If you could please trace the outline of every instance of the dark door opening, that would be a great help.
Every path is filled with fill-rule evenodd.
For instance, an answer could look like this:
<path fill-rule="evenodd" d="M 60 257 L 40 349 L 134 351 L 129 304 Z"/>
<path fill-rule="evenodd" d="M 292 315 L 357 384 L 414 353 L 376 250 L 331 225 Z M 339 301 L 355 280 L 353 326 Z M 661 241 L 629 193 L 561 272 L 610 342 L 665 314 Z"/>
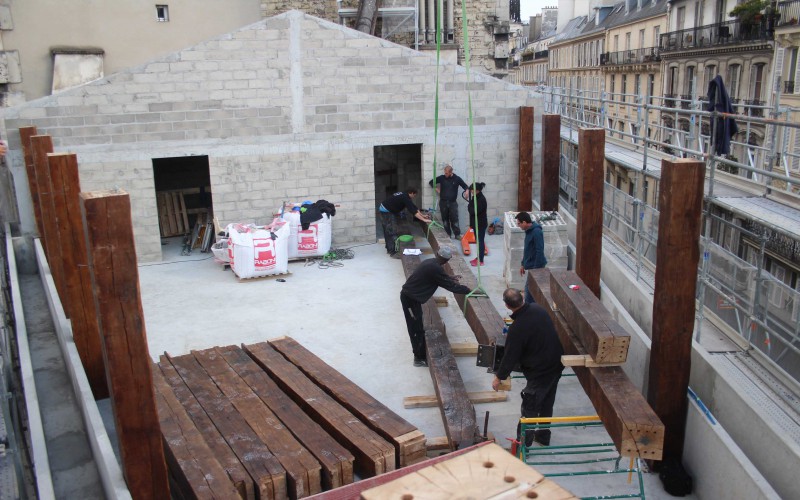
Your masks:
<path fill-rule="evenodd" d="M 374 151 L 376 236 L 377 239 L 384 238 L 378 208 L 387 197 L 398 191 L 404 191 L 409 187 L 416 187 L 419 192 L 414 201 L 419 208 L 423 208 L 421 179 L 422 165 L 422 144 L 410 144 L 406 145 L 397 145 L 375 146 Z"/>
<path fill-rule="evenodd" d="M 196 226 L 210 227 L 209 238 L 213 232 L 213 208 L 208 157 L 206 155 L 168 158 L 153 158 L 154 181 L 161 238 L 184 237 L 192 234 Z M 203 229 L 204 234 L 208 229 Z"/>

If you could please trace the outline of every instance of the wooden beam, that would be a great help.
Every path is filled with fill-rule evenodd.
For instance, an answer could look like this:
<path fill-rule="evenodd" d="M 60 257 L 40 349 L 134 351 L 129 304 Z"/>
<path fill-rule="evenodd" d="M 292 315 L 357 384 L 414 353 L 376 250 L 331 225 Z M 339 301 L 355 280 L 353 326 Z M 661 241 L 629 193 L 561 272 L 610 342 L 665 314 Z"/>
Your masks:
<path fill-rule="evenodd" d="M 463 343 L 451 343 L 451 349 L 454 356 L 463 356 L 467 357 L 472 356 L 477 356 L 479 344 L 472 342 L 465 342 Z"/>
<path fill-rule="evenodd" d="M 242 349 L 235 346 L 217 347 L 217 349 L 227 362 L 249 386 L 252 390 L 274 413 L 292 433 L 316 458 L 322 466 L 322 482 L 324 489 L 334 489 L 353 482 L 353 467 L 354 457 L 348 450 L 334 440 L 323 428 L 304 413 Z"/>
<path fill-rule="evenodd" d="M 190 354 L 176 357 L 166 356 L 168 361 L 174 368 L 223 437 L 254 481 L 256 490 L 260 498 L 283 498 L 288 494 L 286 472 L 275 456 L 258 437 L 241 414 L 233 406 L 210 378 L 193 356 Z"/>
<path fill-rule="evenodd" d="M 286 472 L 287 491 L 290 498 L 299 498 L 321 492 L 321 466 L 305 447 L 300 444 L 286 427 L 238 375 L 215 348 L 198 351 L 192 351 L 192 354 L 224 396 L 229 401 L 260 440 L 275 457 Z"/>
<path fill-rule="evenodd" d="M 395 451 L 393 446 L 373 431 L 308 378 L 294 365 L 277 352 L 266 342 L 244 346 L 244 350 L 267 372 L 283 391 L 297 403 L 307 414 L 340 442 L 354 455 L 356 471 L 361 477 L 369 477 L 395 469 Z"/>
<path fill-rule="evenodd" d="M 66 287 L 64 277 L 61 246 L 58 232 L 59 220 L 62 216 L 56 212 L 53 197 L 53 190 L 47 156 L 54 151 L 51 137 L 46 135 L 31 136 L 32 155 L 42 219 L 43 239 L 48 262 L 59 297 L 62 302 L 66 299 Z"/>
<path fill-rule="evenodd" d="M 66 293 L 61 297 L 67 317 L 71 320 L 73 338 L 95 399 L 106 399 L 109 395 L 108 386 L 105 372 L 96 306 L 93 300 L 91 278 L 88 264 L 88 256 L 80 204 L 80 186 L 77 157 L 74 153 L 52 153 L 47 155 L 52 187 L 52 197 L 55 210 L 59 215 L 59 222 L 56 227 L 61 248 L 62 269 L 65 283 Z"/>
<path fill-rule="evenodd" d="M 662 160 L 662 177 L 659 190 L 659 217 L 658 240 L 656 255 L 658 264 L 655 279 L 652 338 L 649 372 L 648 399 L 665 425 L 665 440 L 664 459 L 680 462 L 683 451 L 688 400 L 686 395 L 689 381 L 695 310 L 697 271 L 699 259 L 699 239 L 704 186 L 705 164 L 695 159 Z"/>
<path fill-rule="evenodd" d="M 37 129 L 33 126 L 28 127 L 21 127 L 19 130 L 28 185 L 31 197 L 35 219 L 36 227 L 44 249 L 46 250 L 46 242 L 43 235 L 44 233 L 40 201 L 38 191 L 38 184 L 33 159 L 33 153 L 31 141 L 31 137 L 37 135 Z"/>
<path fill-rule="evenodd" d="M 373 430 L 394 445 L 396 454 L 396 467 L 402 467 L 423 459 L 425 455 L 424 447 L 425 437 L 417 428 L 398 415 L 361 388 L 290 337 L 269 340 L 270 345 L 296 366 L 308 377 Z"/>
<path fill-rule="evenodd" d="M 601 128 L 580 128 L 579 133 L 578 150 L 578 191 L 577 195 L 578 211 L 576 234 L 576 262 L 575 271 L 598 298 L 600 297 L 600 275 L 602 250 L 605 140 L 605 130 Z"/>
<path fill-rule="evenodd" d="M 169 494 L 167 471 L 155 401 L 149 355 L 140 292 L 129 196 L 124 191 L 81 193 L 81 202 L 95 302 L 98 307 L 98 318 L 119 446 L 123 471 L 133 498 L 168 498 Z"/>
<path fill-rule="evenodd" d="M 595 364 L 599 365 L 620 364 L 626 361 L 630 340 L 630 336 L 615 320 L 599 300 L 574 272 L 563 270 L 553 270 L 551 274 L 550 291 L 555 304 Z"/>
<path fill-rule="evenodd" d="M 426 447 L 427 451 L 441 451 L 450 449 L 449 444 L 449 439 L 445 436 L 440 436 L 442 437 L 428 438 L 426 442 Z"/>
<path fill-rule="evenodd" d="M 214 456 L 223 468 L 242 499 L 255 500 L 256 496 L 253 480 L 203 408 L 166 356 L 161 356 L 158 365 L 164 378 L 171 388 L 176 397 L 202 436 Z"/>
<path fill-rule="evenodd" d="M 573 370 L 620 454 L 624 456 L 660 460 L 664 444 L 664 426 L 637 388 L 632 384 L 622 369 L 618 367 L 608 367 L 592 368 L 574 366 Z M 550 291 L 550 270 L 546 268 L 529 271 L 527 279 L 529 288 L 537 303 L 543 306 L 552 319 L 566 355 L 587 355 L 585 351 L 560 311 L 554 310 L 548 305 L 553 303 Z"/>
<path fill-rule="evenodd" d="M 509 453 L 497 444 L 492 443 L 463 455 L 457 456 L 411 473 L 387 483 L 362 492 L 360 498 L 364 500 L 381 500 L 389 498 L 429 498 L 436 497 L 438 492 L 457 492 L 460 498 L 484 499 L 503 498 L 538 498 L 552 500 L 578 500 L 574 495 Z"/>
<path fill-rule="evenodd" d="M 533 171 L 533 162 L 534 108 L 527 106 L 520 107 L 519 130 L 519 147 L 518 192 L 517 211 L 532 211 Z"/>
<path fill-rule="evenodd" d="M 592 368 L 606 366 L 619 366 L 625 363 L 609 364 L 604 364 L 602 365 L 595 363 L 591 356 L 587 354 L 581 355 L 562 355 L 561 360 L 563 365 L 572 367 L 577 366 L 590 367 Z"/>
<path fill-rule="evenodd" d="M 446 307 L 448 306 L 448 302 L 447 297 L 443 296 L 434 296 L 433 299 L 437 306 L 440 307 Z"/>
<path fill-rule="evenodd" d="M 240 495 L 197 428 L 165 380 L 157 365 L 153 364 L 151 370 L 155 389 L 155 393 L 160 425 L 166 458 L 172 475 L 180 490 L 178 493 L 181 498 L 234 498 Z"/>
<path fill-rule="evenodd" d="M 541 179 L 540 198 L 541 203 L 540 208 L 544 211 L 557 211 L 559 202 L 559 177 L 561 140 L 560 136 L 561 116 L 557 114 L 542 114 L 542 121 Z"/>
<path fill-rule="evenodd" d="M 507 400 L 507 396 L 506 392 L 492 391 L 467 392 L 470 401 L 474 404 L 490 403 L 499 402 L 503 402 Z M 427 396 L 408 396 L 403 399 L 403 407 L 407 409 L 436 407 L 439 404 L 436 395 L 431 395 Z"/>
<path fill-rule="evenodd" d="M 445 327 L 433 300 L 423 303 L 423 320 L 426 338 L 426 348 L 429 367 L 446 434 L 450 440 L 451 450 L 462 448 L 475 444 L 477 433 L 477 424 L 474 407 L 470 401 L 446 335 Z M 410 276 L 421 262 L 419 256 L 403 256 L 402 261 L 406 277 Z M 452 263 L 463 259 L 451 259 Z"/>

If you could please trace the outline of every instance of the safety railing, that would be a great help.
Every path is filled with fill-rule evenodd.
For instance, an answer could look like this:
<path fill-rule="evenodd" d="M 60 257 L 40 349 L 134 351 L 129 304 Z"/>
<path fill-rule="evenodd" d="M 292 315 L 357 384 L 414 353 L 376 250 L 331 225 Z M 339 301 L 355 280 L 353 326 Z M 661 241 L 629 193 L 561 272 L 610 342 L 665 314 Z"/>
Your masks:
<path fill-rule="evenodd" d="M 800 0 L 794 0 L 792 1 L 786 1 L 778 2 L 777 7 L 777 11 L 779 15 L 776 25 L 780 27 L 797 25 L 800 18 Z"/>
<path fill-rule="evenodd" d="M 695 49 L 744 43 L 758 41 L 765 41 L 773 39 L 773 32 L 768 29 L 768 24 L 766 20 L 751 22 L 746 22 L 736 20 L 675 31 L 660 35 L 660 48 L 662 52 L 669 52 L 680 50 Z"/>
<path fill-rule="evenodd" d="M 613 65 L 642 64 L 654 62 L 658 62 L 661 60 L 659 47 L 645 48 L 613 52 L 601 54 L 600 64 L 609 66 Z"/>

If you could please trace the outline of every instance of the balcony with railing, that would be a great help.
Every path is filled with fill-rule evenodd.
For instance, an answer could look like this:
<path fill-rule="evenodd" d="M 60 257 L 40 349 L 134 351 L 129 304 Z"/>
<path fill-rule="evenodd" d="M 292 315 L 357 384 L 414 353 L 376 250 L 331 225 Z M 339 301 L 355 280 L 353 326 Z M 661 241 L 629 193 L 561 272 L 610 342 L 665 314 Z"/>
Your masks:
<path fill-rule="evenodd" d="M 533 54 L 533 59 L 535 60 L 544 59 L 548 58 L 549 52 L 549 50 L 541 50 L 543 51 L 538 51 Z"/>
<path fill-rule="evenodd" d="M 800 0 L 794 0 L 790 1 L 782 1 L 777 3 L 777 9 L 778 17 L 775 26 L 778 27 L 797 25 L 800 19 Z"/>
<path fill-rule="evenodd" d="M 601 54 L 600 65 L 616 65 L 641 64 L 653 62 L 657 62 L 661 60 L 659 47 L 645 48 L 607 53 Z"/>
<path fill-rule="evenodd" d="M 768 29 L 768 24 L 765 19 L 754 23 L 745 23 L 735 20 L 726 22 L 681 30 L 667 33 L 660 36 L 660 52 L 667 52 L 682 50 L 714 47 L 772 40 L 775 33 Z"/>
<path fill-rule="evenodd" d="M 664 94 L 664 107 L 674 108 L 676 105 L 676 101 L 677 95 L 675 94 Z"/>
<path fill-rule="evenodd" d="M 789 94 L 793 94 L 795 91 L 795 81 L 791 80 L 793 81 L 784 81 L 784 93 Z"/>
<path fill-rule="evenodd" d="M 685 94 L 687 95 L 682 95 L 680 96 L 681 100 L 681 104 L 680 105 L 681 109 L 689 109 L 691 108 L 692 100 L 692 95 L 690 94 Z"/>
<path fill-rule="evenodd" d="M 749 116 L 762 118 L 764 115 L 764 111 L 763 107 L 766 103 L 761 100 L 754 99 L 750 100 L 745 100 L 746 111 Z"/>

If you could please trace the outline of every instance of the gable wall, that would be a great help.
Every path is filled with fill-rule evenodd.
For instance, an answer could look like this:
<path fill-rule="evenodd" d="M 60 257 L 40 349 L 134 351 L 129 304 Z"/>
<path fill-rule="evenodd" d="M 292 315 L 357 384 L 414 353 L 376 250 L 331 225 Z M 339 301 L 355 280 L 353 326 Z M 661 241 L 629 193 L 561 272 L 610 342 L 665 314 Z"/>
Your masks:
<path fill-rule="evenodd" d="M 434 150 L 435 58 L 295 12 L 289 12 L 153 62 L 78 88 L 7 110 L 5 123 L 9 136 L 11 162 L 24 230 L 34 231 L 17 128 L 34 124 L 40 133 L 52 135 L 56 151 L 77 152 L 83 191 L 118 187 L 130 192 L 139 261 L 160 260 L 161 252 L 151 158 L 208 154 L 215 213 L 221 224 L 245 221 L 267 223 L 282 201 L 323 198 L 341 205 L 334 220 L 334 244 L 374 241 L 375 203 L 373 169 L 373 146 L 423 143 L 423 179 L 431 178 Z M 477 180 L 486 183 L 491 217 L 515 208 L 518 160 L 518 106 L 538 104 L 531 91 L 474 73 L 471 77 Z M 462 67 L 440 67 L 438 161 L 452 161 L 457 172 L 470 183 L 466 77 Z M 432 197 L 426 184 L 420 206 L 431 206 Z"/>

